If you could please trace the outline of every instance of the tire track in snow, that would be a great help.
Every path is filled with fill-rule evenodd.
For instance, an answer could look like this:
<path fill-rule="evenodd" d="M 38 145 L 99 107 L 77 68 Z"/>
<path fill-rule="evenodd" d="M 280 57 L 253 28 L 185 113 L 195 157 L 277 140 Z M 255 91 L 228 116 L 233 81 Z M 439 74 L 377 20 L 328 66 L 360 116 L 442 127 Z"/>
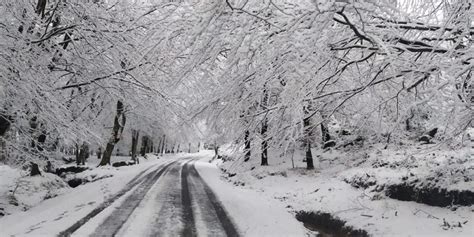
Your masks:
<path fill-rule="evenodd" d="M 176 162 L 172 163 L 168 164 L 160 170 L 158 172 L 149 174 L 148 178 L 143 182 L 128 196 L 125 199 L 97 228 L 90 236 L 114 236 L 128 219 L 129 217 L 143 199 L 146 194 L 168 168 Z"/>
<path fill-rule="evenodd" d="M 196 178 L 192 173 L 188 177 L 193 198 L 192 199 L 193 208 L 195 216 L 196 225 L 198 236 L 202 236 L 225 237 L 226 233 L 222 225 L 212 204 L 209 200 L 208 196 L 204 189 L 204 186 L 200 180 Z"/>
<path fill-rule="evenodd" d="M 189 161 L 182 166 L 181 177 L 181 194 L 184 227 L 182 231 L 181 235 L 186 237 L 193 236 L 197 236 L 194 216 L 191 199 L 191 195 L 188 181 L 187 177 L 189 172 Z"/>
<path fill-rule="evenodd" d="M 154 222 L 148 223 L 151 228 L 150 236 L 164 236 L 170 234 L 184 236 L 196 236 L 199 234 L 196 228 L 196 217 L 208 230 L 208 234 L 214 236 L 226 235 L 227 236 L 239 236 L 237 229 L 222 205 L 212 190 L 205 182 L 196 170 L 193 160 L 189 160 L 183 164 L 178 161 L 171 162 L 161 165 L 154 171 L 142 176 L 148 169 L 139 174 L 122 189 L 121 191 L 92 211 L 86 216 L 64 231 L 59 234 L 59 236 L 69 236 L 83 225 L 136 186 L 136 188 L 97 228 L 91 236 L 113 236 L 118 233 L 142 201 L 148 192 L 158 180 L 166 178 L 165 185 L 171 187 L 160 192 L 161 200 L 155 199 L 162 203 L 159 213 Z M 177 185 L 173 187 L 173 181 L 180 181 Z"/>
<path fill-rule="evenodd" d="M 110 198 L 105 201 L 82 218 L 66 229 L 58 234 L 59 237 L 69 236 L 72 234 L 86 223 L 105 209 L 111 205 L 118 199 L 127 193 L 133 188 L 137 185 L 143 182 L 152 178 L 155 172 L 151 172 L 142 177 L 142 175 L 155 166 L 153 166 L 148 168 L 141 172 L 137 175 L 125 185 L 125 187 L 116 194 Z M 169 162 L 171 163 L 166 163 L 158 166 L 156 171 L 160 170 L 161 171 L 165 170 L 168 167 L 175 162 Z"/>
<path fill-rule="evenodd" d="M 196 236 L 196 232 L 194 222 L 194 218 L 191 206 L 190 195 L 187 182 L 187 180 L 183 180 L 183 175 L 185 175 L 184 166 L 180 164 L 179 166 L 171 167 L 163 178 L 165 188 L 159 193 L 155 200 L 162 204 L 155 218 L 150 225 L 150 233 L 146 236 Z M 185 164 L 191 161 L 188 161 L 183 164 Z"/>
<path fill-rule="evenodd" d="M 196 203 L 201 203 L 210 202 L 210 204 L 213 208 L 216 215 L 208 215 L 204 217 L 206 224 L 213 224 L 208 222 L 211 219 L 215 219 L 217 216 L 217 220 L 211 222 L 220 222 L 221 225 L 226 235 L 231 237 L 235 237 L 239 236 L 237 229 L 232 221 L 230 217 L 227 213 L 219 200 L 212 190 L 202 178 L 197 171 L 194 163 L 192 164 L 187 163 L 185 166 L 185 169 L 187 173 L 192 179 L 195 182 L 200 183 L 194 187 L 199 190 L 199 188 L 204 189 L 205 194 L 207 195 L 207 199 L 201 200 L 196 200 Z M 199 195 L 194 195 L 193 196 L 198 199 Z M 196 186 L 201 186 L 197 188 Z"/>

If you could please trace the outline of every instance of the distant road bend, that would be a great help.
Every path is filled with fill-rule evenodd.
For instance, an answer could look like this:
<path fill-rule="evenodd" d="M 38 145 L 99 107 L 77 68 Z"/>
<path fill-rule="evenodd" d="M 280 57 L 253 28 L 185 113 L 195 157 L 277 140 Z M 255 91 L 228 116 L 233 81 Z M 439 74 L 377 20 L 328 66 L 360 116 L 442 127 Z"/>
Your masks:
<path fill-rule="evenodd" d="M 87 227 L 88 222 L 100 222 L 93 225 L 93 231 L 88 231 L 91 236 L 223 236 L 239 236 L 237 229 L 221 204 L 211 189 L 200 176 L 195 167 L 195 161 L 190 159 L 185 159 L 178 161 L 171 161 L 155 168 L 150 172 L 144 171 L 133 179 L 119 192 L 94 209 L 84 217 L 62 232 L 57 236 L 70 236 Z"/>

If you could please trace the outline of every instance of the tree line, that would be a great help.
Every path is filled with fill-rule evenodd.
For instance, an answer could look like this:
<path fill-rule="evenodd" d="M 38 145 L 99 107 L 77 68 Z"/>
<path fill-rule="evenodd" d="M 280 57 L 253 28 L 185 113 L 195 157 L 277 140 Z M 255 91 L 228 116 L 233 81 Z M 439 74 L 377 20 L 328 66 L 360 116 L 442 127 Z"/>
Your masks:
<path fill-rule="evenodd" d="M 288 0 L 248 1 L 237 0 L 192 2 L 158 1 L 52 1 L 5 0 L 0 3 L 0 141 L 2 161 L 20 164 L 30 161 L 46 160 L 73 146 L 80 158 L 91 147 L 103 147 L 100 165 L 109 164 L 112 151 L 125 134 L 130 137 L 132 156 L 136 160 L 139 140 L 161 151 L 172 150 L 172 144 L 185 144 L 200 138 L 221 143 L 235 141 L 244 148 L 244 161 L 258 155 L 262 165 L 269 165 L 268 149 L 301 149 L 305 151 L 308 170 L 314 168 L 311 149 L 350 145 L 339 143 L 340 137 L 352 134 L 354 143 L 367 141 L 391 144 L 405 137 L 425 135 L 436 127 L 439 139 L 448 142 L 456 142 L 472 124 L 472 74 L 474 50 L 472 46 L 474 30 L 472 23 L 473 7 L 469 1 L 455 0 L 393 1 L 322 1 Z"/>

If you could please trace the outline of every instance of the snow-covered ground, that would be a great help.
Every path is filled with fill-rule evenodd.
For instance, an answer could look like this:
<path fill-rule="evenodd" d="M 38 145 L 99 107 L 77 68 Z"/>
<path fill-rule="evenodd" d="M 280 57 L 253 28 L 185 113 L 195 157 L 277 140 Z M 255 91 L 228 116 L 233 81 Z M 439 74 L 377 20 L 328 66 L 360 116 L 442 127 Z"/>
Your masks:
<path fill-rule="evenodd" d="M 238 226 L 243 236 L 253 236 L 257 237 L 264 236 L 305 236 L 306 232 L 302 224 L 295 219 L 293 215 L 286 211 L 284 204 L 270 197 L 262 195 L 257 190 L 248 190 L 233 186 L 220 177 L 222 173 L 216 167 L 216 163 L 201 162 L 196 164 L 196 168 L 202 177 L 214 191 Z M 207 161 L 209 157 L 205 157 L 204 160 Z"/>
<path fill-rule="evenodd" d="M 14 189 L 14 185 L 23 179 L 28 180 L 41 180 L 37 182 L 48 182 L 59 179 L 58 183 L 62 182 L 63 186 L 62 185 L 55 197 L 51 198 L 44 198 L 44 190 L 56 190 L 56 187 L 49 185 L 43 185 L 44 189 L 39 191 L 30 190 L 29 192 L 21 193 L 14 192 L 16 199 L 22 200 L 28 198 L 34 200 L 26 211 L 13 210 L 12 214 L 0 218 L 0 222 L 1 236 L 19 235 L 50 236 L 58 233 L 78 220 L 123 188 L 129 181 L 142 172 L 146 171 L 152 166 L 156 166 L 165 162 L 170 158 L 157 159 L 153 155 L 148 159 L 141 159 L 141 163 L 138 165 L 115 168 L 110 166 L 97 168 L 77 174 L 86 177 L 94 177 L 98 176 L 107 177 L 99 180 L 81 185 L 75 188 L 71 188 L 59 178 L 57 176 L 43 172 L 43 176 L 27 177 L 18 170 L 5 166 L 0 166 L 0 170 L 8 172 L 2 172 L 0 187 L 1 195 L 0 203 L 7 208 L 12 206 L 4 204 L 11 198 L 12 194 L 10 190 Z M 93 161 L 89 165 L 94 166 Z M 122 158 L 114 157 L 117 160 Z M 131 159 L 125 157 L 121 159 Z M 36 185 L 33 187 L 42 187 Z"/>
<path fill-rule="evenodd" d="M 346 222 L 346 226 L 366 230 L 371 236 L 472 236 L 474 232 L 474 206 L 462 206 L 436 207 L 410 201 L 401 201 L 388 198 L 384 192 L 388 186 L 405 182 L 412 182 L 419 186 L 443 188 L 449 190 L 463 190 L 474 191 L 474 161 L 471 157 L 472 151 L 469 147 L 452 150 L 435 146 L 412 146 L 385 150 L 381 147 L 374 147 L 365 150 L 327 151 L 313 150 L 316 164 L 316 170 L 306 170 L 301 154 L 288 154 L 280 156 L 277 152 L 271 152 L 268 167 L 261 167 L 259 157 L 254 157 L 248 162 L 236 160 L 239 155 L 229 149 L 225 152 L 232 161 L 222 163 L 215 161 L 226 172 L 224 176 L 230 182 L 244 190 L 251 190 L 259 192 L 261 197 L 277 199 L 291 212 L 295 214 L 300 211 L 329 213 L 334 217 Z M 357 185 L 366 186 L 357 188 Z"/>
<path fill-rule="evenodd" d="M 191 158 L 195 160 L 194 164 L 200 176 L 211 189 L 242 236 L 306 236 L 307 232 L 301 223 L 296 220 L 293 215 L 286 210 L 284 204 L 270 197 L 262 196 L 257 190 L 244 190 L 231 184 L 221 177 L 222 173 L 214 163 L 208 163 L 213 155 L 213 151 L 203 151 L 199 153 L 187 154 L 167 155 L 158 159 L 151 155 L 148 160 L 142 159 L 139 165 L 128 166 L 116 168 L 112 167 L 102 167 L 89 170 L 73 175 L 83 178 L 91 178 L 90 182 L 86 183 L 75 188 L 61 187 L 62 192 L 51 198 L 44 200 L 40 194 L 30 194 L 39 200 L 26 211 L 17 211 L 0 219 L 0 236 L 49 236 L 56 235 L 76 223 L 112 197 L 116 196 L 135 176 L 143 177 L 159 166 L 183 159 L 182 166 Z M 167 171 L 152 187 L 145 195 L 136 209 L 131 214 L 117 233 L 118 236 L 145 235 L 149 234 L 150 227 L 145 224 L 156 220 L 156 210 L 165 205 L 169 205 L 170 210 L 174 213 L 172 218 L 182 218 L 175 212 L 181 208 L 176 206 L 176 200 L 168 200 L 166 190 L 177 186 L 180 194 L 181 185 L 179 179 L 166 174 L 172 171 Z M 74 232 L 73 236 L 86 236 L 91 234 L 130 196 L 138 192 L 140 187 L 136 185 L 128 192 L 121 196 Z M 2 166 L 6 178 L 1 187 L 8 193 L 9 186 L 7 184 L 21 178 L 17 170 Z M 200 216 L 204 210 L 201 203 L 196 203 L 198 193 L 192 193 L 195 216 Z M 201 220 L 197 217 L 196 226 L 198 234 L 207 233 Z M 52 178 L 47 174 L 33 178 L 44 180 L 57 179 L 65 184 L 59 177 Z M 192 191 L 199 187 L 195 178 L 190 178 Z M 113 159 L 129 159 L 116 157 Z"/>
<path fill-rule="evenodd" d="M 247 163 L 235 158 L 240 154 L 225 150 L 226 163 L 221 159 L 211 160 L 214 152 L 208 151 L 192 154 L 167 155 L 159 159 L 151 154 L 148 159 L 142 159 L 139 165 L 120 167 L 105 167 L 95 168 L 96 164 L 92 161 L 88 164 L 92 169 L 69 176 L 91 181 L 72 189 L 59 177 L 44 172 L 42 176 L 30 177 L 24 172 L 5 166 L 0 166 L 0 202 L 3 213 L 13 213 L 0 219 L 0 236 L 21 235 L 35 236 L 56 234 L 75 223 L 124 188 L 130 180 L 138 176 L 143 177 L 155 167 L 183 158 L 199 159 L 195 166 L 199 174 L 214 192 L 243 236 L 305 236 L 314 234 L 303 227 L 302 223 L 296 220 L 295 216 L 299 211 L 328 213 L 355 229 L 363 229 L 373 236 L 471 236 L 474 231 L 474 206 L 450 205 L 446 207 L 437 207 L 411 201 L 400 201 L 387 197 L 386 190 L 392 185 L 411 183 L 420 187 L 434 187 L 451 191 L 474 191 L 474 161 L 469 147 L 452 150 L 435 146 L 415 146 L 386 150 L 376 146 L 364 150 L 328 151 L 313 150 L 316 166 L 316 170 L 306 170 L 300 153 L 280 155 L 273 150 L 269 158 L 269 166 L 261 167 L 258 159 L 254 157 Z M 150 212 L 143 210 L 152 210 L 155 205 L 150 202 L 164 183 L 157 182 L 143 200 L 140 213 L 134 212 L 124 228 L 117 234 L 122 235 L 143 231 L 140 220 L 151 216 Z M 126 197 L 127 193 L 77 231 L 75 235 L 89 235 Z M 114 161 L 130 159 L 128 157 L 114 157 Z M 197 228 L 203 225 L 197 221 Z M 19 206 L 12 205 L 15 200 Z"/>
<path fill-rule="evenodd" d="M 32 207 L 37 205 L 43 201 L 65 193 L 69 193 L 71 189 L 66 182 L 72 179 L 79 179 L 85 182 L 92 182 L 101 179 L 111 177 L 118 173 L 121 168 L 105 167 L 96 168 L 100 160 L 92 157 L 87 160 L 86 166 L 80 166 L 90 169 L 80 173 L 62 173 L 63 179 L 55 175 L 43 171 L 41 176 L 37 176 L 31 177 L 28 170 L 23 170 L 5 165 L 0 165 L 0 214 L 7 215 L 22 211 L 26 211 Z M 54 162 L 56 168 L 60 168 L 74 166 L 75 163 L 69 164 L 65 164 L 60 160 Z M 120 156 L 113 156 L 112 159 L 113 162 L 130 160 L 130 157 Z M 148 154 L 152 159 L 140 159 L 145 162 L 156 161 L 156 156 Z"/>

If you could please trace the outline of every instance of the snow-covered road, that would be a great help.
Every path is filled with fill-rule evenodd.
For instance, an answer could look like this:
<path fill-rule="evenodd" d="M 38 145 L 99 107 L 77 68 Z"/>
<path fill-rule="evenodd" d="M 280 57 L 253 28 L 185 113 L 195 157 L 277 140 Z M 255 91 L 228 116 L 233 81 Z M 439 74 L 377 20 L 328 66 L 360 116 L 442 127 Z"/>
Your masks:
<path fill-rule="evenodd" d="M 22 218 L 23 213 L 0 219 L 0 225 L 4 231 L 0 231 L 0 236 L 49 236 L 53 235 L 64 236 L 304 236 L 304 228 L 283 207 L 275 208 L 279 203 L 274 200 L 266 200 L 259 197 L 258 193 L 250 193 L 246 190 L 242 190 L 219 178 L 219 169 L 207 162 L 208 156 L 190 156 L 170 159 L 164 159 L 138 171 L 134 175 L 130 175 L 123 179 L 123 185 L 116 192 L 112 192 L 87 210 L 72 214 L 70 209 L 60 210 L 52 210 L 51 216 L 40 217 L 48 207 L 34 208 L 28 211 L 31 216 L 37 216 L 21 224 L 17 223 L 11 226 L 7 223 L 14 223 L 16 219 Z M 57 197 L 59 203 L 67 203 L 67 197 Z M 80 199 L 85 203 L 91 203 L 91 200 L 84 200 L 88 195 Z M 101 186 L 107 186 L 107 182 Z"/>
<path fill-rule="evenodd" d="M 236 228 L 215 195 L 205 183 L 195 169 L 193 159 L 183 159 L 158 166 L 155 170 L 131 182 L 120 192 L 102 205 L 93 210 L 85 217 L 75 223 L 70 227 L 60 233 L 60 236 L 74 235 L 77 231 L 80 235 L 101 236 L 113 236 L 119 234 L 125 236 L 136 235 L 138 230 L 141 236 L 194 236 L 198 235 L 205 236 L 211 235 L 216 236 L 238 236 Z M 102 211 L 105 206 L 109 206 L 122 196 L 125 192 L 130 192 L 99 225 L 92 229 L 87 227 L 81 232 L 81 228 Z M 142 219 L 140 213 L 151 212 L 155 215 L 151 218 Z M 196 222 L 200 222 L 200 228 L 196 228 Z M 86 233 L 91 229 L 93 233 Z"/>

